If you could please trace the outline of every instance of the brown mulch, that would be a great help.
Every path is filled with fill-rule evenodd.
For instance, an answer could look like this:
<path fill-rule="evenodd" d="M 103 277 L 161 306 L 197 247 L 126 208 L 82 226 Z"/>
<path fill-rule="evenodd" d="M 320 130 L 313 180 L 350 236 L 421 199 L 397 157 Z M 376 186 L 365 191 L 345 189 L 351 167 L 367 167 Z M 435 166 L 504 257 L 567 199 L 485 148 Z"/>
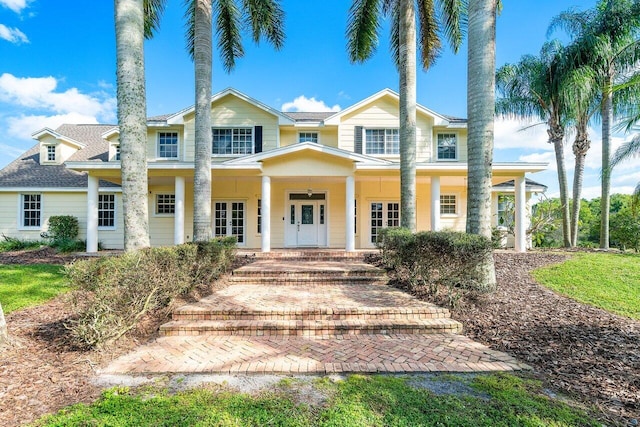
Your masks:
<path fill-rule="evenodd" d="M 640 416 L 640 322 L 620 317 L 567 299 L 537 285 L 528 274 L 532 269 L 567 259 L 565 254 L 535 252 L 524 254 L 503 252 L 495 254 L 499 291 L 471 305 L 467 304 L 454 312 L 454 317 L 463 322 L 467 335 L 494 348 L 512 354 L 532 366 L 536 375 L 552 390 L 570 394 L 574 398 L 601 408 L 603 417 L 620 424 Z M 138 336 L 102 351 L 81 351 L 70 348 L 66 343 L 63 322 L 71 315 L 62 296 L 44 305 L 11 313 L 6 317 L 13 344 L 0 349 L 0 426 L 19 426 L 73 403 L 94 401 L 102 391 L 90 382 L 96 369 L 145 340 L 146 336 Z M 74 257 L 46 253 L 46 249 L 38 253 L 0 254 L 0 263 L 63 263 L 71 261 Z M 155 322 L 151 321 L 148 330 L 153 330 Z"/>

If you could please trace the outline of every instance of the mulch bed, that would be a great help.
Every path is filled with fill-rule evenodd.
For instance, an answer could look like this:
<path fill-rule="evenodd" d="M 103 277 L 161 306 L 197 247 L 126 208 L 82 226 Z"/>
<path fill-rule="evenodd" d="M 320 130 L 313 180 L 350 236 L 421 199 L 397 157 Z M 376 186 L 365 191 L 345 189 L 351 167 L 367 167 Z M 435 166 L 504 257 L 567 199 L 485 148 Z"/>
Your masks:
<path fill-rule="evenodd" d="M 528 274 L 532 269 L 567 259 L 565 255 L 554 253 L 537 253 L 519 254 L 504 252 L 495 254 L 499 290 L 472 305 L 466 304 L 454 312 L 454 317 L 465 324 L 465 334 L 496 349 L 510 353 L 534 367 L 534 373 L 551 389 L 569 394 L 575 399 L 600 408 L 604 418 L 621 425 L 640 415 L 640 322 L 620 317 L 567 299 L 537 285 Z M 0 426 L 14 426 L 24 424 L 63 407 L 80 402 L 91 402 L 100 395 L 101 390 L 90 382 L 95 370 L 134 347 L 144 336 L 134 337 L 103 351 L 82 351 L 71 349 L 65 342 L 64 320 L 70 316 L 62 296 L 38 307 L 18 311 L 6 316 L 13 344 L 0 350 Z M 42 252 L 38 253 L 0 254 L 0 263 L 66 263 L 74 258 Z"/>

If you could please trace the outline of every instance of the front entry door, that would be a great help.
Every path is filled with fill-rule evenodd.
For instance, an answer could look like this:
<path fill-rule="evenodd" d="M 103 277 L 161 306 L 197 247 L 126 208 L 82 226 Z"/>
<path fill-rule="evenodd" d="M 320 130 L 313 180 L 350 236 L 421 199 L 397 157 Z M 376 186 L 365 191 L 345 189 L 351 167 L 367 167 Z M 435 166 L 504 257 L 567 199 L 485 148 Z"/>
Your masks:
<path fill-rule="evenodd" d="M 291 247 L 311 247 L 326 246 L 326 204 L 323 193 L 321 199 L 313 199 L 304 194 L 306 201 L 301 198 L 293 199 L 298 194 L 292 194 L 287 206 L 286 231 L 286 246 Z"/>
<path fill-rule="evenodd" d="M 215 237 L 235 236 L 239 245 L 244 245 L 245 239 L 245 204 L 241 201 L 216 201 L 214 204 L 214 220 L 213 229 Z"/>

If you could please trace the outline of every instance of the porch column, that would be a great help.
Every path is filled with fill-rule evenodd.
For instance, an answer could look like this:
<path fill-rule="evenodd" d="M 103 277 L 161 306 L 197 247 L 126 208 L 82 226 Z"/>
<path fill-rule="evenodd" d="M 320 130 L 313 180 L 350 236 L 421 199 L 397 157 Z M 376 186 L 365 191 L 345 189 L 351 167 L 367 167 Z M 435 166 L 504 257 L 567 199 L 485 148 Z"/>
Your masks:
<path fill-rule="evenodd" d="M 185 200 L 185 178 L 180 176 L 175 176 L 175 202 L 174 225 L 174 244 L 178 245 L 185 242 L 184 224 L 185 220 L 185 208 L 184 204 Z"/>
<path fill-rule="evenodd" d="M 355 249 L 355 181 L 353 176 L 346 176 L 346 206 L 345 219 L 346 229 L 345 250 L 352 253 Z"/>
<path fill-rule="evenodd" d="M 432 176 L 431 179 L 431 231 L 440 231 L 440 176 Z"/>
<path fill-rule="evenodd" d="M 515 231 L 514 229 L 515 237 L 515 248 L 516 252 L 526 252 L 527 245 L 526 244 L 526 205 L 525 182 L 525 176 L 515 178 L 514 185 L 515 183 Z"/>
<path fill-rule="evenodd" d="M 262 176 L 261 215 L 261 252 L 270 252 L 270 246 L 271 236 L 270 232 L 271 218 L 271 182 L 269 176 Z"/>
<path fill-rule="evenodd" d="M 87 200 L 87 219 L 86 242 L 86 251 L 89 253 L 94 253 L 98 251 L 98 194 L 99 180 L 96 176 L 88 175 Z"/>

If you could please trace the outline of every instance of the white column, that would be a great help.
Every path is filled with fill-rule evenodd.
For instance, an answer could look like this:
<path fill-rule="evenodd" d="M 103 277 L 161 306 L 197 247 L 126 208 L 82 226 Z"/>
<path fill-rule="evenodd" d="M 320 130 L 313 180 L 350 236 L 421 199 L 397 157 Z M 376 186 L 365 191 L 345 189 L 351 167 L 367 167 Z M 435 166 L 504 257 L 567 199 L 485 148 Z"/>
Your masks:
<path fill-rule="evenodd" d="M 515 248 L 516 252 L 526 252 L 526 204 L 525 181 L 525 176 L 515 178 L 515 234 Z"/>
<path fill-rule="evenodd" d="M 271 235 L 270 231 L 271 219 L 271 181 L 269 176 L 262 176 L 261 215 L 261 248 L 262 252 L 270 252 L 270 247 Z"/>
<path fill-rule="evenodd" d="M 174 225 L 174 244 L 178 245 L 185 242 L 185 234 L 184 230 L 185 216 L 185 178 L 181 176 L 175 176 L 175 202 Z"/>
<path fill-rule="evenodd" d="M 94 253 L 98 251 L 98 196 L 99 178 L 88 174 L 87 201 L 87 219 L 86 242 L 86 251 L 89 253 Z"/>
<path fill-rule="evenodd" d="M 431 231 L 440 231 L 440 176 L 432 176 L 431 179 Z"/>
<path fill-rule="evenodd" d="M 345 250 L 352 253 L 355 249 L 355 181 L 353 176 L 346 176 L 346 206 L 345 219 L 346 229 Z"/>

